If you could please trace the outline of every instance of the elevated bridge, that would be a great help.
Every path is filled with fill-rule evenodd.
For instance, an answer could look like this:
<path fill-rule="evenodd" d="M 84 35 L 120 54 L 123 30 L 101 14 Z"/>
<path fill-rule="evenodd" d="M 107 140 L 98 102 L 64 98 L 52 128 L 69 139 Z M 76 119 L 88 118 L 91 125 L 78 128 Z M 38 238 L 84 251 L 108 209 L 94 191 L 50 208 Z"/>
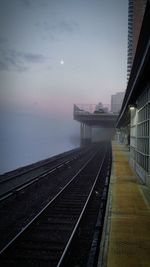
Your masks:
<path fill-rule="evenodd" d="M 111 113 L 108 109 L 108 107 L 104 107 L 98 110 L 96 110 L 96 105 L 76 105 L 75 103 L 74 107 L 73 116 L 76 121 L 80 122 L 80 140 L 81 146 L 84 145 L 91 143 L 92 139 L 92 128 L 96 127 L 102 130 L 101 133 L 104 133 L 99 135 L 100 139 L 106 139 L 103 137 L 110 138 L 114 131 L 114 130 L 118 116 L 118 114 Z"/>

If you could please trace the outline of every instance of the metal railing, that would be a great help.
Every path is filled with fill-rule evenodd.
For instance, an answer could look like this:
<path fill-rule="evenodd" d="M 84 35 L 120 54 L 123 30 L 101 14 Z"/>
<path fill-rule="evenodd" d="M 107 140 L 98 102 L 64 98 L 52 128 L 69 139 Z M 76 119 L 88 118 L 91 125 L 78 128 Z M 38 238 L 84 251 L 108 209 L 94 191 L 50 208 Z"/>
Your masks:
<path fill-rule="evenodd" d="M 109 104 L 100 104 L 102 105 L 98 104 L 74 104 L 74 109 L 73 111 L 75 115 L 80 114 L 84 115 L 88 114 L 92 114 L 96 112 L 97 111 L 99 111 L 103 113 L 103 112 L 106 113 L 112 113 L 117 114 L 119 113 L 119 109 L 118 112 L 112 112 L 111 109 L 111 105 Z"/>

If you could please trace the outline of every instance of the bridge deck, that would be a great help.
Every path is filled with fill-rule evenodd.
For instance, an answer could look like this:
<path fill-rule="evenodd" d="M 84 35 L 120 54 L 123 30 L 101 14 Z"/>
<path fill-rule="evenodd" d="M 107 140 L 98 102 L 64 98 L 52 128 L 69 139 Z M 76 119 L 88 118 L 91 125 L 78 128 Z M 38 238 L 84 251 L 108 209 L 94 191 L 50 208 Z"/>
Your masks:
<path fill-rule="evenodd" d="M 76 113 L 74 113 L 74 119 L 80 122 L 87 123 L 85 124 L 92 125 L 100 125 L 106 127 L 114 127 L 116 123 L 118 115 L 118 114 L 105 113 L 95 114 L 90 113 L 92 114 Z"/>

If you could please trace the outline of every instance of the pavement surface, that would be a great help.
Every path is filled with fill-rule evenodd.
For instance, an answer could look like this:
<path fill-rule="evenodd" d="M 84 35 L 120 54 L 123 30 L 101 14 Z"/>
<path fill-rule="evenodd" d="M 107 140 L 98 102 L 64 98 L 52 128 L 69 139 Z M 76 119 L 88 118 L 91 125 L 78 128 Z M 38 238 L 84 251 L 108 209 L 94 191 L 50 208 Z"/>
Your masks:
<path fill-rule="evenodd" d="M 105 221 L 105 225 L 101 247 L 101 251 L 99 256 L 98 267 L 150 267 L 150 206 L 143 192 L 144 186 L 140 184 L 140 181 L 132 169 L 129 164 L 129 152 L 127 147 L 114 142 L 112 143 L 113 155 L 112 173 L 111 175 L 108 199 L 106 216 Z"/>

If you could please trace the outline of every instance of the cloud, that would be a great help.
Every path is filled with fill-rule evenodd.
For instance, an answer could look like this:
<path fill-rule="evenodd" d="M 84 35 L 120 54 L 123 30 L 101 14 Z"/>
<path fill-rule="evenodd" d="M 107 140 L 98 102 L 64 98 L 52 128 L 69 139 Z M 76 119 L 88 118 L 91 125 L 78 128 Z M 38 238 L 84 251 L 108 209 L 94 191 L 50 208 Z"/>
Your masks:
<path fill-rule="evenodd" d="M 22 56 L 27 62 L 32 63 L 41 63 L 45 62 L 46 59 L 43 55 L 39 54 L 27 53 L 23 53 Z"/>
<path fill-rule="evenodd" d="M 47 7 L 49 3 L 49 0 L 22 0 L 23 4 L 28 8 L 36 8 Z"/>
<path fill-rule="evenodd" d="M 53 26 L 49 23 L 46 21 L 45 21 L 42 23 L 38 22 L 36 25 L 37 29 L 38 28 L 40 27 L 46 34 L 46 36 L 44 34 L 44 38 L 46 37 L 47 40 L 47 38 L 50 39 L 52 41 L 57 41 L 59 40 L 56 34 L 55 28 L 54 24 Z"/>
<path fill-rule="evenodd" d="M 79 26 L 77 22 L 73 21 L 72 21 L 63 20 L 55 24 L 53 24 L 49 21 L 45 21 L 42 23 L 38 22 L 34 25 L 37 27 L 42 29 L 42 27 L 47 34 L 50 39 L 54 41 L 58 41 L 61 35 L 67 35 L 69 36 L 77 33 L 79 29 Z"/>
<path fill-rule="evenodd" d="M 0 61 L 0 71 L 7 71 L 8 69 L 8 67 L 6 63 L 2 61 Z"/>
<path fill-rule="evenodd" d="M 23 4 L 28 7 L 30 6 L 30 0 L 22 0 Z"/>
<path fill-rule="evenodd" d="M 4 45 L 9 41 L 7 39 L 0 36 L 0 45 Z"/>
<path fill-rule="evenodd" d="M 0 51 L 0 59 L 1 57 L 0 66 L 0 71 L 8 71 L 13 70 L 23 72 L 29 70 L 30 66 L 34 64 L 40 64 L 45 62 L 51 59 L 40 54 L 31 53 L 21 52 L 16 51 L 12 49 L 7 49 L 1 48 Z"/>
<path fill-rule="evenodd" d="M 60 22 L 58 26 L 58 30 L 61 32 L 62 32 L 66 33 L 71 34 L 77 31 L 79 27 L 79 26 L 76 22 L 72 21 L 66 21 L 64 20 Z"/>

